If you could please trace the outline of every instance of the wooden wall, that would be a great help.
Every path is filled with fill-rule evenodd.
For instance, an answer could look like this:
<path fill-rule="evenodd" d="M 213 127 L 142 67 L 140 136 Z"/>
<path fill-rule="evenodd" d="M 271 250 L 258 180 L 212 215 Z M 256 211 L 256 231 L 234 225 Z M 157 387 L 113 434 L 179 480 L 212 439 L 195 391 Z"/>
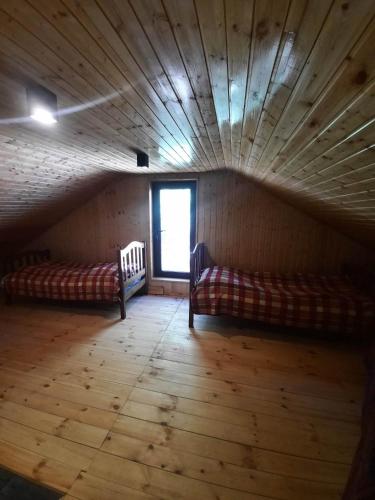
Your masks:
<path fill-rule="evenodd" d="M 253 270 L 266 270 L 284 272 L 338 272 L 343 262 L 374 262 L 374 254 L 355 242 L 288 205 L 245 177 L 228 171 L 179 176 L 198 179 L 198 241 L 205 241 L 212 257 L 218 263 Z M 150 214 L 149 191 L 150 181 L 157 178 L 169 179 L 177 176 L 126 175 L 120 182 L 114 183 L 90 201 L 54 226 L 32 243 L 31 248 L 49 247 L 56 258 L 95 261 L 114 259 L 116 249 L 135 239 L 146 239 L 150 244 Z M 163 287 L 165 293 L 184 293 L 187 288 L 179 283 L 155 280 L 151 284 L 156 292 Z"/>

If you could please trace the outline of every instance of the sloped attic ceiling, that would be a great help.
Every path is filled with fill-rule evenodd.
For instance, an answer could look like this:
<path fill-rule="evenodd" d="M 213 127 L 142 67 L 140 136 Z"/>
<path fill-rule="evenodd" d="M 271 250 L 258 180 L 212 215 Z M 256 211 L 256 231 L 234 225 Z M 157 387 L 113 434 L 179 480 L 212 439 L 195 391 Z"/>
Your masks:
<path fill-rule="evenodd" d="M 141 172 L 135 165 L 135 150 L 147 151 L 150 156 L 150 172 L 175 172 L 213 170 L 225 167 L 234 169 L 254 178 L 282 197 L 361 240 L 375 245 L 374 79 L 375 73 L 375 5 L 373 0 L 82 0 L 6 0 L 0 3 L 0 228 L 2 242 L 29 239 L 121 172 Z M 16 119 L 27 114 L 25 89 L 32 81 L 41 84 L 57 95 L 60 110 L 64 110 L 57 124 L 49 128 Z"/>

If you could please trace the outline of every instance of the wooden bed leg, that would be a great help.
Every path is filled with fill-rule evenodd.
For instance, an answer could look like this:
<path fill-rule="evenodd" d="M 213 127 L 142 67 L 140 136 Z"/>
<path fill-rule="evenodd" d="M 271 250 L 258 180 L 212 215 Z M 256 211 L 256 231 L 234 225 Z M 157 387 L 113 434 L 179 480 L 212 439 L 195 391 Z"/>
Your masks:
<path fill-rule="evenodd" d="M 190 301 L 189 304 L 189 328 L 193 328 L 194 326 L 194 315 L 192 309 Z"/>
<path fill-rule="evenodd" d="M 126 308 L 125 299 L 123 295 L 120 298 L 120 306 L 121 318 L 122 320 L 126 319 Z"/>
<path fill-rule="evenodd" d="M 126 317 L 126 311 L 125 302 L 124 300 L 120 300 L 120 307 L 121 315 L 121 319 L 125 319 Z"/>

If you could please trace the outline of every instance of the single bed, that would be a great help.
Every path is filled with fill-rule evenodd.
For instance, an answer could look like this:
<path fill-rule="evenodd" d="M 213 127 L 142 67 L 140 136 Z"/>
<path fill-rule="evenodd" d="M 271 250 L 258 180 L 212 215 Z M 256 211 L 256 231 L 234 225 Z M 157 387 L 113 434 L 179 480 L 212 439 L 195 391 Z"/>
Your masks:
<path fill-rule="evenodd" d="M 212 265 L 206 268 L 205 249 L 204 244 L 200 243 L 195 248 L 191 256 L 190 304 L 189 319 L 189 326 L 193 328 L 194 314 L 217 315 L 227 315 L 269 324 L 341 333 L 364 332 L 374 320 L 375 301 L 357 288 L 347 276 L 328 276 L 308 274 L 294 274 L 287 275 L 263 272 L 247 272 L 232 268 Z"/>
<path fill-rule="evenodd" d="M 133 241 L 123 249 L 118 249 L 117 262 L 89 264 L 50 261 L 50 250 L 24 252 L 14 257 L 5 260 L 5 275 L 3 279 L 3 284 L 7 303 L 11 303 L 14 297 L 23 297 L 69 301 L 117 302 L 120 306 L 121 318 L 126 319 L 126 301 L 137 292 L 141 290 L 146 291 L 147 265 L 146 246 L 144 242 Z"/>

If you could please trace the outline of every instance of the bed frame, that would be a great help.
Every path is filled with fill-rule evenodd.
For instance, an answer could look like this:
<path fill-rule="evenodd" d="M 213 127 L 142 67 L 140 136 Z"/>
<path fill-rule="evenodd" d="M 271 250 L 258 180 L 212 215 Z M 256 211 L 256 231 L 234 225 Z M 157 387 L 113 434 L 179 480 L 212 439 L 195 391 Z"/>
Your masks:
<path fill-rule="evenodd" d="M 201 242 L 196 244 L 195 248 L 190 255 L 190 276 L 189 299 L 189 328 L 194 328 L 194 313 L 192 305 L 192 294 L 200 279 L 205 268 L 214 266 L 215 264 L 210 256 L 204 243 Z M 354 266 L 352 265 L 344 265 L 342 268 L 342 274 L 350 278 L 354 285 L 360 289 L 365 291 L 366 295 L 375 299 L 375 273 L 366 269 L 366 267 L 359 265 Z M 374 319 L 364 333 L 365 337 L 372 340 L 373 334 L 375 327 L 375 317 Z M 255 326 L 259 327 L 262 323 L 250 320 L 246 321 L 252 321 Z M 374 373 L 375 371 L 375 358 L 374 360 Z M 268 327 L 274 326 L 276 325 L 268 325 Z M 374 354 L 375 352 L 375 343 L 374 345 Z"/>
<path fill-rule="evenodd" d="M 192 328 L 194 327 L 194 314 L 192 308 L 192 304 L 191 300 L 192 292 L 199 280 L 203 271 L 207 265 L 207 256 L 205 247 L 204 243 L 197 243 L 193 251 L 190 255 L 190 276 L 189 299 L 189 327 Z"/>
<path fill-rule="evenodd" d="M 5 257 L 3 264 L 3 275 L 14 272 L 23 267 L 40 263 L 50 260 L 50 250 L 30 250 L 11 257 Z"/>
<path fill-rule="evenodd" d="M 38 264 L 50 260 L 50 252 L 47 248 L 46 250 L 32 250 L 23 252 L 14 256 L 9 256 L 4 259 L 1 274 L 3 277 L 8 274 L 15 272 L 20 269 L 26 266 Z M 13 297 L 4 289 L 5 301 L 6 305 L 11 305 Z"/>
<path fill-rule="evenodd" d="M 120 290 L 119 294 L 120 302 L 121 319 L 126 319 L 126 301 L 142 288 L 144 288 L 144 293 L 147 293 L 147 265 L 146 242 L 133 241 L 124 248 L 118 250 L 118 267 Z M 127 270 L 128 269 L 132 269 L 135 271 L 133 275 L 129 276 Z"/>
<path fill-rule="evenodd" d="M 133 241 L 124 248 L 118 250 L 117 256 L 119 283 L 120 289 L 119 296 L 121 319 L 126 319 L 126 301 L 136 293 L 143 288 L 145 293 L 147 293 L 147 265 L 146 242 Z M 4 260 L 3 275 L 14 272 L 23 267 L 40 263 L 50 260 L 50 250 L 31 250 L 19 254 L 13 257 L 9 257 Z M 5 299 L 7 304 L 11 304 L 12 300 L 12 296 L 5 292 Z M 134 273 L 129 273 L 127 269 L 132 269 Z"/>

